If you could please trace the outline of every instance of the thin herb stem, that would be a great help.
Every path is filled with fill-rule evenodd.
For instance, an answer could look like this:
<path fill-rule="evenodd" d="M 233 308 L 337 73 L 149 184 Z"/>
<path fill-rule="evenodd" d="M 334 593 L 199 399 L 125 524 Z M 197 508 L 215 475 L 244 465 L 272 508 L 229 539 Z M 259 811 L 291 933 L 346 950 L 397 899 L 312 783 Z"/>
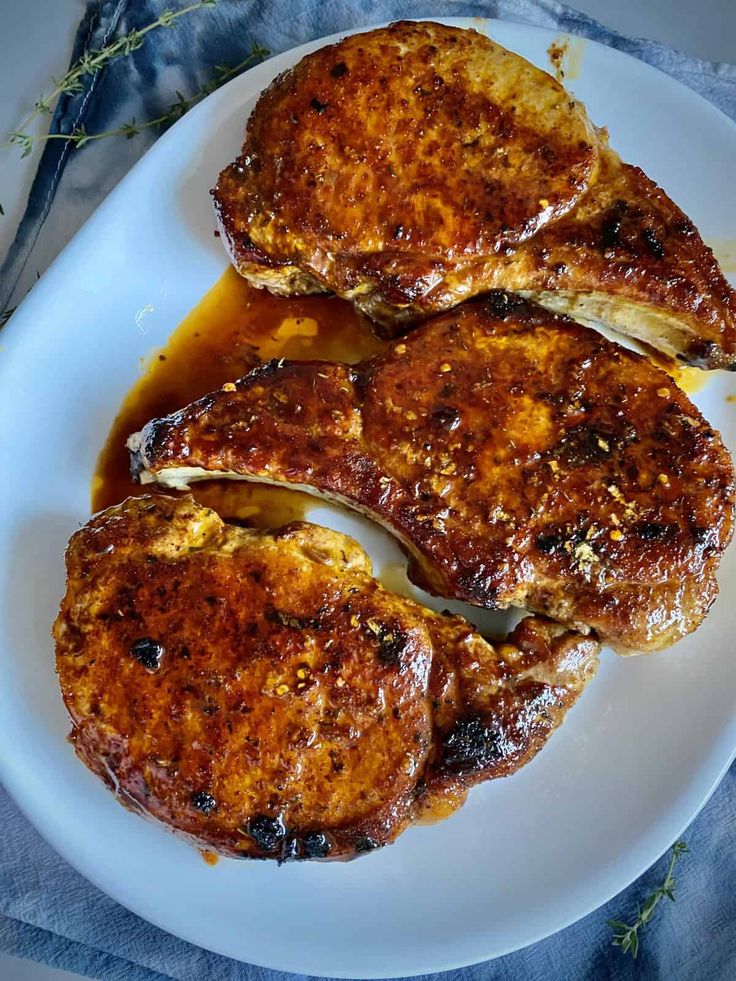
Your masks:
<path fill-rule="evenodd" d="M 609 920 L 608 925 L 614 930 L 613 945 L 621 947 L 622 951 L 631 953 L 632 958 L 636 959 L 639 948 L 639 930 L 651 920 L 655 910 L 661 899 L 666 898 L 674 902 L 675 898 L 674 892 L 675 884 L 674 870 L 677 860 L 689 850 L 684 841 L 678 840 L 672 847 L 672 851 L 666 875 L 661 885 L 645 899 L 644 903 L 638 907 L 636 920 L 631 925 L 619 920 Z"/>
<path fill-rule="evenodd" d="M 242 71 L 256 60 L 268 54 L 267 50 L 254 43 L 251 53 L 239 63 L 233 66 L 217 65 L 217 74 L 191 97 L 187 99 L 180 92 L 176 93 L 177 101 L 171 104 L 167 110 L 159 116 L 144 122 L 138 122 L 134 119 L 115 128 L 91 134 L 82 126 L 69 133 L 51 133 L 35 138 L 42 141 L 55 140 L 66 140 L 79 148 L 90 142 L 110 137 L 123 136 L 129 139 L 148 129 L 166 126 L 181 118 L 189 109 L 227 81 Z"/>
<path fill-rule="evenodd" d="M 61 94 L 82 91 L 81 79 L 88 75 L 94 75 L 111 62 L 140 48 L 150 32 L 157 29 L 170 27 L 182 17 L 205 7 L 213 7 L 218 0 L 199 0 L 178 10 L 165 9 L 156 20 L 141 28 L 133 30 L 101 49 L 86 51 L 54 87 L 49 94 L 40 96 L 36 101 L 32 110 L 16 130 L 8 134 L 8 139 L 0 145 L 0 149 L 15 146 L 22 147 L 24 157 L 30 152 L 35 140 L 44 138 L 30 136 L 26 131 L 28 127 L 38 116 L 51 113 L 54 100 Z M 62 134 L 50 134 L 55 138 Z"/>

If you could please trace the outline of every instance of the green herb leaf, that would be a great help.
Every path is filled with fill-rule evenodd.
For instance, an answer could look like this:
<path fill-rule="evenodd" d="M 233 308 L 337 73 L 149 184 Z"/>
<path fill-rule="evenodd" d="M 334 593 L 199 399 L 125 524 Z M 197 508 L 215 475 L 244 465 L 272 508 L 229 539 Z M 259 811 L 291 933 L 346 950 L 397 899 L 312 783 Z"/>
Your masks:
<path fill-rule="evenodd" d="M 13 307 L 5 310 L 0 313 L 0 328 L 6 324 L 17 308 Z"/>
<path fill-rule="evenodd" d="M 156 20 L 141 28 L 132 30 L 99 50 L 91 49 L 84 52 L 59 81 L 52 79 L 53 87 L 49 95 L 41 95 L 36 101 L 33 109 L 16 131 L 7 134 L 6 141 L 0 145 L 0 149 L 16 146 L 20 148 L 24 157 L 30 153 L 35 142 L 45 142 L 51 139 L 62 139 L 71 142 L 78 148 L 93 140 L 115 135 L 123 135 L 130 139 L 134 134 L 129 124 L 103 133 L 89 134 L 78 129 L 69 133 L 50 133 L 43 135 L 33 136 L 27 132 L 28 127 L 38 116 L 50 113 L 55 100 L 61 93 L 72 94 L 82 91 L 82 77 L 96 74 L 112 61 L 130 54 L 141 47 L 149 33 L 160 28 L 169 28 L 182 17 L 201 9 L 214 6 L 218 0 L 199 0 L 176 10 L 166 9 Z M 174 113 L 165 114 L 161 117 L 138 126 L 136 132 L 148 127 L 161 126 L 178 118 L 199 98 L 204 97 L 201 93 L 188 101 L 180 98 Z M 247 60 L 257 57 L 262 58 L 268 52 L 254 44 L 252 53 Z M 241 63 L 240 68 L 245 67 L 245 63 Z"/>
<path fill-rule="evenodd" d="M 130 121 L 121 125 L 120 130 L 120 135 L 124 136 L 127 139 L 132 139 L 140 132 L 135 120 L 134 116 Z"/>
<path fill-rule="evenodd" d="M 675 864 L 678 858 L 689 851 L 686 843 L 680 840 L 673 845 L 668 868 L 662 885 L 651 893 L 638 908 L 636 921 L 630 926 L 620 920 L 614 919 L 606 921 L 614 932 L 612 944 L 621 948 L 623 953 L 630 953 L 632 958 L 636 959 L 639 948 L 639 930 L 650 921 L 660 900 L 665 897 L 674 902 L 675 898 L 674 894 L 675 880 L 673 873 Z"/>

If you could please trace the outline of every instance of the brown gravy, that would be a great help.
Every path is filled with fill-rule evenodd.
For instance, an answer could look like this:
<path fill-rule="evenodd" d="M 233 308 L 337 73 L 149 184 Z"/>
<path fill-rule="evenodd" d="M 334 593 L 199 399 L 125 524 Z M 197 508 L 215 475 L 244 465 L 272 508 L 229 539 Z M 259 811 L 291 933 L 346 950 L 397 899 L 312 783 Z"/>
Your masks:
<path fill-rule="evenodd" d="M 176 329 L 165 346 L 150 357 L 144 373 L 126 397 L 99 456 L 92 486 L 92 511 L 97 511 L 129 497 L 157 491 L 150 485 L 143 487 L 131 481 L 125 441 L 129 434 L 140 429 L 149 419 L 167 414 L 242 375 L 260 359 L 280 358 L 340 360 L 355 363 L 381 350 L 385 344 L 374 335 L 367 322 L 348 302 L 329 296 L 279 297 L 251 287 L 231 267 Z M 198 501 L 216 510 L 221 516 L 256 527 L 275 527 L 302 518 L 311 498 L 298 491 L 241 482 L 222 480 L 194 484 L 192 491 Z"/>

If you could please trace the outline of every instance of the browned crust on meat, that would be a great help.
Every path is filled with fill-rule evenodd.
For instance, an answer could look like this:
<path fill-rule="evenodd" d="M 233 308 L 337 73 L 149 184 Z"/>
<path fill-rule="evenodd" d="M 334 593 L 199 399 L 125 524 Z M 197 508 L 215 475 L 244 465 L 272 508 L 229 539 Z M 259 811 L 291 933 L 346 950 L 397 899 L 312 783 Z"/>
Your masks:
<path fill-rule="evenodd" d="M 222 238 L 237 269 L 253 283 L 284 294 L 331 290 L 351 300 L 390 336 L 490 288 L 525 292 L 559 312 L 604 322 L 702 368 L 736 368 L 736 295 L 691 221 L 641 169 L 625 164 L 595 135 L 581 107 L 549 76 L 477 33 L 428 23 L 400 23 L 353 37 L 309 55 L 265 90 L 249 120 L 242 156 L 221 174 L 214 195 Z"/>
<path fill-rule="evenodd" d="M 734 480 L 731 460 L 718 435 L 670 378 L 650 361 L 605 339 L 601 334 L 505 294 L 494 294 L 430 321 L 371 361 L 355 367 L 317 362 L 266 363 L 236 383 L 235 390 L 214 393 L 164 419 L 152 421 L 131 442 L 135 469 L 146 479 L 180 482 L 220 474 L 296 484 L 334 497 L 377 517 L 411 551 L 413 580 L 432 592 L 494 609 L 518 604 L 568 623 L 591 627 L 621 650 L 654 650 L 671 644 L 698 626 L 716 595 L 715 571 L 733 528 Z"/>
<path fill-rule="evenodd" d="M 599 144 L 594 130 L 581 106 L 552 77 L 478 33 L 428 22 L 398 22 L 386 28 L 352 36 L 309 55 L 265 90 L 249 121 L 242 155 L 222 173 L 214 193 L 221 231 L 238 267 L 268 277 L 270 268 L 288 276 L 292 267 L 315 279 L 311 288 L 338 288 L 333 280 L 337 274 L 343 291 L 359 285 L 374 266 L 386 290 L 406 302 L 428 290 L 436 280 L 442 261 L 494 252 L 500 244 L 520 242 L 569 210 L 589 186 L 598 166 Z"/>
<path fill-rule="evenodd" d="M 459 617 L 440 616 L 385 590 L 371 576 L 367 556 L 350 538 L 315 526 L 297 523 L 270 534 L 231 527 L 192 499 L 136 498 L 101 513 L 72 538 L 67 553 L 68 587 L 54 629 L 60 685 L 73 722 L 72 741 L 78 755 L 130 808 L 165 823 L 196 844 L 230 856 L 287 859 L 351 857 L 392 841 L 410 822 L 440 804 L 446 812 L 460 805 L 473 783 L 511 773 L 536 754 L 596 670 L 597 643 L 535 617 L 522 622 L 506 643 L 493 648 Z"/>
<path fill-rule="evenodd" d="M 623 163 L 610 150 L 604 156 L 599 180 L 574 211 L 507 255 L 497 257 L 489 265 L 469 268 L 463 290 L 467 296 L 492 287 L 526 292 L 543 304 L 561 312 L 585 314 L 586 297 L 608 298 L 613 305 L 596 316 L 595 303 L 591 304 L 592 318 L 602 320 L 648 342 L 687 363 L 704 368 L 736 368 L 736 293 L 725 279 L 713 255 L 690 220 L 652 180 L 638 168 Z M 426 312 L 447 307 L 455 301 L 440 288 L 427 298 Z"/>
<path fill-rule="evenodd" d="M 293 260 L 303 250 L 361 255 L 389 251 L 397 255 L 421 255 L 429 259 L 491 251 L 501 242 L 519 242 L 570 209 L 586 189 L 598 165 L 598 141 L 584 111 L 555 79 L 478 33 L 428 22 L 397 22 L 385 28 L 354 35 L 312 53 L 276 79 L 261 96 L 249 123 L 241 158 L 223 174 L 215 196 L 225 226 L 251 240 L 254 258 L 280 262 Z M 524 98 L 532 90 L 533 104 Z"/>

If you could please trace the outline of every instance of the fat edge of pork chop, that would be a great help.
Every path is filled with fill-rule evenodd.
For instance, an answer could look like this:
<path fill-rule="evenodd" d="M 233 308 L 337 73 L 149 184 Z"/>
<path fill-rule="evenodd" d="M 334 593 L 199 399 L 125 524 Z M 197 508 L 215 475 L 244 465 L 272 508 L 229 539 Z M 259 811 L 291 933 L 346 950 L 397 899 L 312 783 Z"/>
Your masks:
<path fill-rule="evenodd" d="M 527 617 L 503 643 L 489 644 L 463 618 L 436 613 L 382 588 L 372 576 L 368 556 L 348 536 L 300 522 L 269 533 L 230 526 L 192 500 L 157 497 L 131 499 L 98 515 L 72 537 L 67 553 L 68 586 L 54 630 L 59 681 L 73 724 L 71 739 L 80 759 L 131 809 L 160 821 L 195 844 L 230 856 L 287 859 L 350 858 L 393 841 L 412 821 L 458 808 L 473 784 L 514 772 L 539 751 L 596 671 L 598 643 L 541 618 Z"/>
<path fill-rule="evenodd" d="M 239 272 L 254 284 L 284 294 L 332 291 L 350 300 L 391 335 L 488 289 L 519 290 L 555 311 L 610 325 L 700 368 L 736 368 L 736 295 L 691 221 L 641 169 L 622 162 L 593 129 L 580 105 L 552 78 L 478 33 L 429 23 L 398 23 L 315 51 L 270 84 L 250 117 L 241 157 L 221 174 L 214 194 L 222 240 Z"/>
<path fill-rule="evenodd" d="M 621 653 L 655 650 L 672 644 L 700 625 L 716 595 L 718 561 L 733 532 L 734 478 L 731 459 L 720 438 L 671 378 L 650 362 L 586 328 L 506 294 L 493 294 L 431 320 L 372 360 L 356 366 L 318 362 L 271 362 L 166 418 L 151 421 L 129 440 L 134 477 L 174 487 L 218 476 L 291 484 L 335 499 L 372 516 L 396 536 L 410 555 L 410 578 L 428 591 L 492 609 L 521 606 L 584 630 L 590 628 Z"/>

